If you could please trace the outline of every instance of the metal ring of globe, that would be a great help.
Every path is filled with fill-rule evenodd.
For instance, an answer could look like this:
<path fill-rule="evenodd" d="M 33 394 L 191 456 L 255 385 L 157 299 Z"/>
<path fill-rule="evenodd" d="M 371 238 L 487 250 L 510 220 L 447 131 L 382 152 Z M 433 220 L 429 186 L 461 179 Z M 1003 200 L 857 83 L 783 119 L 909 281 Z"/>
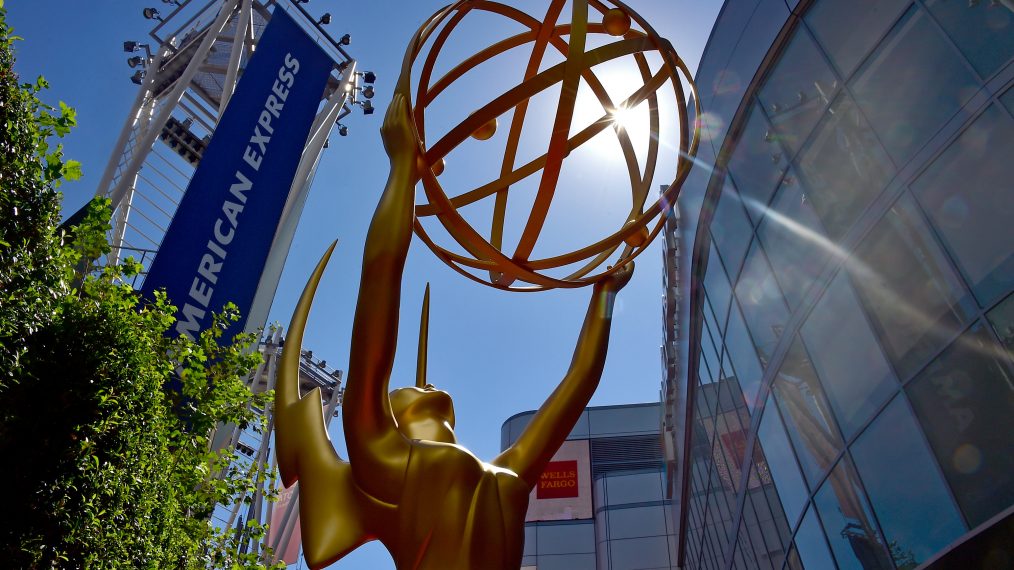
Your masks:
<path fill-rule="evenodd" d="M 587 286 L 611 274 L 642 253 L 665 226 L 665 218 L 693 164 L 700 138 L 700 120 L 696 121 L 690 138 L 685 95 L 680 76 L 689 84 L 698 118 L 700 115 L 699 99 L 691 74 L 668 40 L 662 39 L 642 17 L 618 0 L 611 0 L 611 7 L 601 0 L 573 0 L 573 16 L 570 24 L 556 24 L 566 0 L 551 0 L 546 19 L 539 20 L 502 3 L 461 0 L 437 12 L 417 32 L 406 53 L 401 77 L 410 77 L 423 45 L 436 34 L 420 70 L 413 113 L 417 138 L 423 151 L 421 179 L 428 204 L 417 204 L 414 231 L 439 258 L 467 278 L 492 287 L 516 292 Z M 616 129 L 630 178 L 633 202 L 628 222 L 617 232 L 588 246 L 551 258 L 529 259 L 548 212 L 563 161 L 569 153 L 611 125 L 615 109 L 632 108 L 645 101 L 649 103 L 650 130 L 645 172 L 641 174 L 633 146 L 625 129 Z M 528 43 L 535 43 L 523 82 L 481 107 L 430 146 L 425 139 L 425 108 L 445 89 L 471 69 L 504 52 Z M 436 178 L 444 157 L 470 136 L 491 137 L 497 117 L 514 108 L 501 178 L 450 199 Z M 458 23 L 472 10 L 487 11 L 513 20 L 529 30 L 500 41 L 466 59 L 431 84 L 436 57 Z M 658 90 L 668 81 L 675 92 L 680 136 L 676 177 L 649 208 L 644 209 L 658 159 L 659 141 Z M 519 167 L 514 163 L 529 99 L 559 82 L 563 84 L 548 152 Z M 510 258 L 501 251 L 504 219 L 510 186 L 542 169 L 543 173 L 532 210 L 516 251 Z M 632 54 L 645 84 L 619 104 L 614 103 L 594 73 L 594 65 Z M 603 116 L 575 135 L 568 138 L 577 90 L 583 78 L 603 106 Z M 490 240 L 485 238 L 462 217 L 457 208 L 493 195 L 496 199 Z M 419 219 L 434 215 L 451 237 L 473 257 L 462 256 L 435 243 Z M 585 52 L 586 34 L 613 34 L 623 32 L 618 40 Z M 567 60 L 539 72 L 542 57 L 549 47 L 558 50 Z M 541 272 L 584 262 L 583 266 L 563 278 L 551 277 Z M 659 71 L 652 73 L 645 54 L 659 52 L 663 62 Z M 604 23 L 588 22 L 589 6 L 602 14 Z M 604 270 L 594 273 L 623 245 L 620 255 Z M 624 15 L 641 27 L 641 31 L 622 24 Z M 489 281 L 468 270 L 489 272 Z M 516 279 L 528 285 L 514 285 Z"/>

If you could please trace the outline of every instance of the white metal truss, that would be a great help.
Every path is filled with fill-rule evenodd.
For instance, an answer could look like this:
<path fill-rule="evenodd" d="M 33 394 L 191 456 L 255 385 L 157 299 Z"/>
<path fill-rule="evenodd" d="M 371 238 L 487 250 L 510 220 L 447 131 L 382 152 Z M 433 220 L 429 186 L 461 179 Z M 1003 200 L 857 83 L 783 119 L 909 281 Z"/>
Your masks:
<path fill-rule="evenodd" d="M 345 51 L 342 41 L 336 41 L 294 0 L 182 0 L 164 17 L 153 9 L 145 9 L 145 15 L 158 22 L 150 34 L 152 43 L 125 42 L 124 49 L 141 54 L 131 58 L 131 65 L 137 68 L 133 79 L 141 86 L 95 193 L 112 201 L 113 217 L 108 264 L 132 255 L 147 267 L 157 251 L 201 156 L 274 10 L 285 10 L 336 62 L 300 160 L 253 304 L 247 316 L 247 332 L 262 328 L 317 165 L 333 126 L 355 107 L 363 73 L 357 73 L 357 62 Z"/>
<path fill-rule="evenodd" d="M 128 62 L 136 71 L 133 79 L 140 87 L 95 193 L 112 201 L 113 217 L 109 238 L 112 250 L 105 262 L 114 264 L 130 256 L 149 267 L 207 146 L 274 10 L 285 10 L 336 62 L 303 150 L 247 320 L 246 332 L 254 332 L 264 327 L 270 305 L 312 181 L 333 126 L 360 104 L 366 113 L 372 113 L 372 105 L 357 98 L 373 92 L 360 86 L 361 82 L 373 83 L 372 73 L 358 73 L 356 61 L 345 50 L 349 37 L 336 41 L 322 28 L 322 21 L 310 16 L 298 0 L 164 0 L 166 15 L 153 8 L 144 8 L 144 15 L 155 23 L 148 43 L 124 42 L 124 49 L 132 54 Z M 222 426 L 215 433 L 215 447 L 227 446 L 239 452 L 241 465 L 252 473 L 272 474 L 278 464 L 273 452 L 274 419 L 271 406 L 259 411 L 267 416 L 266 428 Z M 264 498 L 277 490 L 278 481 L 272 477 L 234 506 L 219 506 L 211 517 L 218 526 L 243 528 L 250 519 L 269 524 L 276 506 Z M 314 361 L 312 353 L 303 350 L 300 361 L 300 381 L 303 391 L 320 387 L 328 425 L 341 402 L 341 372 Z M 267 536 L 274 554 L 269 561 L 264 544 L 254 539 L 244 541 L 241 549 L 258 554 L 266 562 L 276 562 L 289 544 L 298 516 L 298 501 L 294 498 L 280 515 L 281 525 Z M 259 346 L 264 362 L 248 380 L 253 391 L 274 389 L 282 340 L 281 330 L 273 330 Z M 336 13 L 337 22 L 352 20 Z"/>
<path fill-rule="evenodd" d="M 279 527 L 270 529 L 265 544 L 251 538 L 242 541 L 239 549 L 262 556 L 263 561 L 269 564 L 279 561 L 293 536 L 298 514 L 298 485 L 292 498 L 279 514 L 274 513 L 275 503 L 267 500 L 268 496 L 275 495 L 279 490 L 279 481 L 273 476 L 277 467 L 277 458 L 273 445 L 274 419 L 272 402 L 265 410 L 258 410 L 267 416 L 266 426 L 263 430 L 258 426 L 223 426 L 216 433 L 216 440 L 235 449 L 240 457 L 240 466 L 254 476 L 262 475 L 265 481 L 246 496 L 237 497 L 231 506 L 219 506 L 213 515 L 214 523 L 224 528 L 236 528 L 243 532 L 250 520 L 265 525 L 272 521 L 280 521 Z M 305 394 L 315 388 L 320 388 L 326 428 L 330 427 L 331 419 L 337 416 L 343 393 L 341 371 L 330 368 L 323 360 L 314 360 L 312 351 L 302 350 L 299 366 L 300 391 Z M 271 332 L 259 346 L 263 359 L 262 363 L 248 379 L 248 386 L 256 393 L 275 389 L 283 341 L 281 328 Z M 272 555 L 268 556 L 266 546 L 270 546 Z"/>

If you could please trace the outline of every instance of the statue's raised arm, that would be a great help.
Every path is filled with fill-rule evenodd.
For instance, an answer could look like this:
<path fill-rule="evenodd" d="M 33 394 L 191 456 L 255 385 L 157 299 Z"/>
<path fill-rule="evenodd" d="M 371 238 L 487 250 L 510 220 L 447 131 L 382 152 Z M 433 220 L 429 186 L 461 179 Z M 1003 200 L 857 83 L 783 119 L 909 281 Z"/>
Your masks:
<path fill-rule="evenodd" d="M 494 460 L 493 464 L 513 471 L 531 487 L 535 487 L 543 470 L 575 425 L 598 385 L 606 358 L 615 295 L 629 280 L 633 271 L 633 262 L 625 267 L 595 284 L 592 296 L 569 369 L 561 382 L 537 412 L 516 442 Z"/>
<path fill-rule="evenodd" d="M 386 188 L 374 215 L 367 235 L 358 301 L 353 326 L 347 386 L 343 401 L 343 422 L 349 457 L 355 478 L 361 489 L 380 501 L 392 503 L 397 497 L 385 495 L 401 487 L 410 446 L 399 430 L 392 414 L 389 392 L 389 381 L 396 350 L 402 274 L 411 240 L 414 211 L 414 190 L 418 180 L 417 167 L 418 146 L 411 122 L 406 96 L 400 91 L 394 95 L 381 130 L 386 150 L 390 158 L 391 169 Z"/>

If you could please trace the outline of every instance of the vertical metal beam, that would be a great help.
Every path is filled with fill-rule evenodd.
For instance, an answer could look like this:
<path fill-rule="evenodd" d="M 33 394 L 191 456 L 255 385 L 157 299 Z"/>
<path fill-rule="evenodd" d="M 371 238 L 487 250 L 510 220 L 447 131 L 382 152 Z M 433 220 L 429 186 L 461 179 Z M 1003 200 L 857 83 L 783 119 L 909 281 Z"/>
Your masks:
<path fill-rule="evenodd" d="M 240 12 L 233 40 L 233 44 L 219 106 L 219 117 L 223 114 L 228 103 L 235 90 L 239 69 L 244 51 L 244 46 L 247 36 L 247 30 L 250 26 L 251 16 L 251 0 L 241 0 Z"/>

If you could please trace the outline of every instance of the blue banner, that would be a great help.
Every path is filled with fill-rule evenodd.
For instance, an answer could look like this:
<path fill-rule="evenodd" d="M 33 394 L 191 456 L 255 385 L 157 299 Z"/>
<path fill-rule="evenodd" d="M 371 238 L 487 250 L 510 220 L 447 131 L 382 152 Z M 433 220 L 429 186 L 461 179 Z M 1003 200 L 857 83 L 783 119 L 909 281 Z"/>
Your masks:
<path fill-rule="evenodd" d="M 178 309 L 174 333 L 193 338 L 210 326 L 212 315 L 230 301 L 239 307 L 243 320 L 226 331 L 230 336 L 243 330 L 293 179 L 334 62 L 283 10 L 276 8 L 217 126 L 144 280 L 141 293 L 150 298 L 153 291 L 164 287 L 170 300 Z"/>

